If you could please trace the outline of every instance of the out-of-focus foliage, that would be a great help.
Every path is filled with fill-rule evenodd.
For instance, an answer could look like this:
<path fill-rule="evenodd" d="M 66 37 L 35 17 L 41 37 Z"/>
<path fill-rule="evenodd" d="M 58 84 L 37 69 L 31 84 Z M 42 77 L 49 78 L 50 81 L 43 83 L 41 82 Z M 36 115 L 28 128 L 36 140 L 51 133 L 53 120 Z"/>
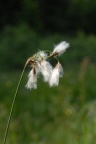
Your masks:
<path fill-rule="evenodd" d="M 7 1 L 0 1 L 0 26 L 1 28 L 7 25 L 17 25 L 22 23 L 26 23 L 32 27 L 34 29 L 42 34 L 42 33 L 57 32 L 73 34 L 81 30 L 87 33 L 95 33 L 96 35 L 96 30 L 95 26 L 96 22 L 96 15 L 95 17 L 96 9 L 96 1 L 94 0 L 58 0 L 54 1 L 50 0 L 20 0 L 22 1 L 18 0 L 11 1 L 13 0 L 9 0 Z"/>
<path fill-rule="evenodd" d="M 25 26 L 20 26 L 15 28 L 13 27 L 6 27 L 0 37 L 0 60 L 1 58 L 0 63 L 1 67 L 10 68 L 15 68 L 19 67 L 18 68 L 23 64 L 24 64 L 24 63 L 28 57 L 29 55 L 30 57 L 31 53 L 34 53 L 35 49 L 33 48 L 38 48 L 38 37 L 34 31 L 33 31 L 29 28 Z"/>
<path fill-rule="evenodd" d="M 96 144 L 96 35 L 95 37 L 96 31 L 96 0 L 58 0 L 54 1 L 50 0 L 13 0 L 3 1 L 1 0 L 0 3 L 0 143 L 2 143 L 4 135 L 6 124 L 14 94 L 22 69 L 28 57 L 32 56 L 36 52 L 39 50 L 47 50 L 52 51 L 55 45 L 64 40 L 70 43 L 70 47 L 63 56 L 59 58 L 64 68 L 64 77 L 60 79 L 60 83 L 59 87 L 50 88 L 47 84 L 43 83 L 39 77 L 38 90 L 27 91 L 24 87 L 27 80 L 27 72 L 24 76 L 19 90 L 14 109 L 13 113 L 7 141 L 10 144 L 65 144 Z M 52 61 L 53 66 L 57 61 L 56 60 Z"/>
<path fill-rule="evenodd" d="M 80 63 L 84 57 L 88 57 L 91 61 L 91 62 L 95 63 L 96 61 L 95 50 L 96 52 L 96 37 L 92 35 L 88 36 L 85 36 L 84 33 L 78 33 L 77 36 L 73 37 L 64 36 L 59 34 L 50 35 L 48 36 L 42 37 L 38 34 L 32 30 L 32 29 L 25 25 L 21 25 L 17 27 L 6 27 L 0 35 L 0 65 L 1 69 L 13 69 L 22 68 L 27 58 L 31 56 L 39 50 L 48 50 L 52 51 L 54 47 L 54 45 L 59 43 L 60 42 L 65 40 L 65 41 L 69 42 L 70 46 L 65 55 L 61 57 L 60 58 L 62 62 L 63 63 L 69 65 L 74 65 Z"/>
<path fill-rule="evenodd" d="M 25 74 L 19 91 L 14 110 L 12 117 L 10 128 L 7 141 L 8 143 L 17 144 L 26 144 L 30 143 L 35 144 L 64 144 L 65 141 L 68 144 L 91 144 L 89 143 L 95 144 L 96 134 L 96 128 L 95 130 L 96 124 L 96 67 L 88 61 L 85 57 L 78 66 L 78 70 L 76 67 L 72 68 L 66 68 L 65 70 L 64 77 L 60 79 L 60 83 L 58 87 L 51 88 L 40 79 L 39 78 L 38 85 L 38 89 L 36 90 L 29 91 L 24 88 L 27 78 Z M 21 72 L 15 71 L 16 72 L 5 73 L 1 73 L 0 82 L 0 132 L 0 143 L 2 143 L 3 138 L 5 130 L 6 123 L 8 116 L 13 97 L 16 86 Z"/>

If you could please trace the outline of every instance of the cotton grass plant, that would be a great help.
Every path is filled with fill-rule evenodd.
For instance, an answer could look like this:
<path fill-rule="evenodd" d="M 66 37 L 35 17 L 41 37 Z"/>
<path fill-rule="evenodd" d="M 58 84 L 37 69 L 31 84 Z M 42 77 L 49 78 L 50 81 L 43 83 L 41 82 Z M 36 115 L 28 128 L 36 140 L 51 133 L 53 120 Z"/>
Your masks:
<path fill-rule="evenodd" d="M 14 97 L 12 103 L 11 108 L 8 119 L 6 127 L 6 129 L 4 137 L 3 144 L 6 144 L 7 137 L 10 124 L 13 110 L 19 88 L 21 82 L 25 69 L 28 66 L 26 65 L 30 65 L 31 66 L 31 70 L 28 75 L 28 80 L 26 86 L 25 86 L 26 88 L 31 90 L 32 89 L 37 89 L 37 86 L 38 78 L 41 74 L 43 77 L 44 82 L 47 82 L 48 83 L 50 87 L 57 86 L 59 85 L 59 78 L 63 76 L 63 68 L 61 64 L 58 59 L 58 57 L 62 55 L 66 50 L 69 46 L 69 43 L 68 43 L 64 41 L 60 43 L 59 44 L 54 46 L 53 52 L 45 51 L 40 51 L 33 55 L 32 57 L 28 58 L 28 59 L 25 64 L 21 75 L 18 83 Z M 55 58 L 57 59 L 57 63 L 55 67 L 53 69 L 53 67 L 48 60 L 48 59 L 52 59 L 50 58 Z"/>

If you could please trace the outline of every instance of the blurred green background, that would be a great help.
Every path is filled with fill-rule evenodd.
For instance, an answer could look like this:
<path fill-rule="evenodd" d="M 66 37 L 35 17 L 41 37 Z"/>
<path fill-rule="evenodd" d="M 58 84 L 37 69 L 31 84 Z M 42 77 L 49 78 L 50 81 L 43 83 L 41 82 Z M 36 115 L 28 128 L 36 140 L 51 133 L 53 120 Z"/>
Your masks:
<path fill-rule="evenodd" d="M 0 143 L 4 142 L 3 141 L 4 133 L 11 105 L 18 81 L 20 77 L 24 64 L 28 57 L 29 57 L 39 50 L 53 50 L 54 45 L 64 40 L 70 43 L 70 47 L 65 54 L 60 57 L 60 60 L 64 68 L 64 77 L 60 79 L 60 83 L 58 87 L 50 88 L 47 84 L 43 83 L 42 77 L 38 80 L 38 89 L 30 91 L 26 90 L 25 86 L 27 79 L 27 75 L 30 70 L 30 67 L 28 67 L 24 75 L 19 91 L 14 110 L 8 135 L 7 143 L 10 144 L 79 144 L 96 144 L 96 15 L 96 1 L 86 0 L 54 0 L 56 1 L 48 0 L 5 0 L 6 1 L 1 0 L 0 3 Z"/>

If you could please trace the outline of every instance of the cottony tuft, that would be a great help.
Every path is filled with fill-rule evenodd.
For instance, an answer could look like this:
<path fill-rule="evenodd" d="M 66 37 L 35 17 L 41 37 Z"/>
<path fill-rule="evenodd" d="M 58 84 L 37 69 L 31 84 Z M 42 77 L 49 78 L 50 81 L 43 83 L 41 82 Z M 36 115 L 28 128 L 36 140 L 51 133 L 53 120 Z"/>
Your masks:
<path fill-rule="evenodd" d="M 64 41 L 60 43 L 61 44 L 56 45 L 53 51 L 54 52 L 52 52 L 48 55 L 49 54 L 44 51 L 40 51 L 38 52 L 28 59 L 26 63 L 28 64 L 30 63 L 32 68 L 28 76 L 28 81 L 26 85 L 26 88 L 31 89 L 36 89 L 37 87 L 37 81 L 38 77 L 40 74 L 43 75 L 44 82 L 48 82 L 51 87 L 54 86 L 58 86 L 59 82 L 59 78 L 63 76 L 63 70 L 62 66 L 59 61 L 57 63 L 54 69 L 51 64 L 48 61 L 48 59 L 55 58 L 58 60 L 58 58 L 57 57 L 64 53 L 69 46 L 69 43 L 68 43 Z"/>

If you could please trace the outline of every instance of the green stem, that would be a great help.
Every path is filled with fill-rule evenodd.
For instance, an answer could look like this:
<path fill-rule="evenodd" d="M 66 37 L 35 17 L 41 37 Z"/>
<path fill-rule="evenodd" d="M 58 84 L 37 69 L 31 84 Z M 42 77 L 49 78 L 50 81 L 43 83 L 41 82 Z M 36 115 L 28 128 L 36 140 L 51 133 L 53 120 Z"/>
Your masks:
<path fill-rule="evenodd" d="M 26 65 L 25 65 L 22 72 L 18 83 L 14 97 L 12 103 L 9 115 L 7 123 L 4 137 L 3 144 L 6 144 L 7 137 L 10 124 L 13 110 L 14 108 L 14 106 L 16 99 L 19 87 L 24 73 Z"/>

